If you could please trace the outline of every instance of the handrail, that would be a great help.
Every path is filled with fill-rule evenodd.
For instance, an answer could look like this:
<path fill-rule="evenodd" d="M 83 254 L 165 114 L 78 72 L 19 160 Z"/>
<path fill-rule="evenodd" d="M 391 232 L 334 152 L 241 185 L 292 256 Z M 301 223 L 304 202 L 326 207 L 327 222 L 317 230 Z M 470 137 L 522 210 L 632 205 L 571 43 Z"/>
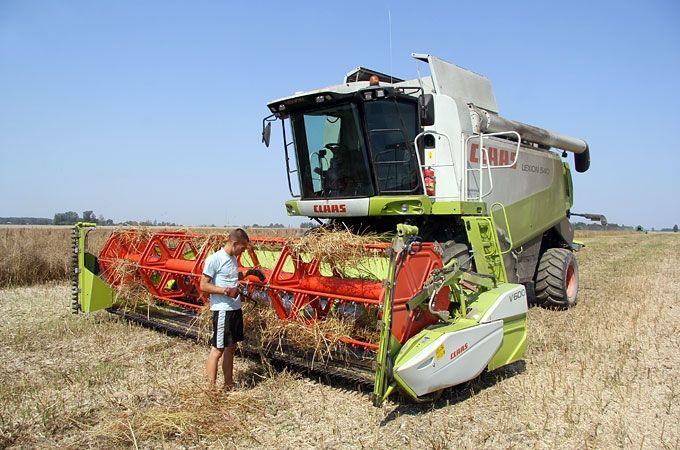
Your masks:
<path fill-rule="evenodd" d="M 485 136 L 498 136 L 508 134 L 513 134 L 517 136 L 517 143 L 515 153 L 515 159 L 511 164 L 501 165 L 492 166 L 492 169 L 507 168 L 511 168 L 515 166 L 518 160 L 519 152 L 521 148 L 521 136 L 517 131 L 510 131 L 493 133 L 485 134 Z"/>
<path fill-rule="evenodd" d="M 491 205 L 489 210 L 489 214 L 493 222 L 493 215 L 494 207 L 499 206 L 501 211 L 502 211 L 505 224 L 505 230 L 507 234 L 507 240 L 509 244 L 509 248 L 505 251 L 501 251 L 501 255 L 507 254 L 512 250 L 514 246 L 512 238 L 509 224 L 508 220 L 507 213 L 504 206 L 501 202 L 496 202 Z M 500 240 L 499 242 L 499 249 L 500 247 Z"/>
<path fill-rule="evenodd" d="M 473 171 L 477 170 L 479 174 L 479 179 L 478 184 L 479 188 L 478 199 L 480 201 L 492 193 L 493 189 L 493 178 L 491 174 L 491 169 L 512 168 L 517 164 L 521 147 L 521 135 L 513 130 L 508 131 L 491 133 L 486 134 L 481 132 L 476 135 L 468 136 L 465 141 L 465 148 L 463 152 L 464 158 L 464 164 L 466 176 L 465 191 L 465 199 L 469 201 L 468 192 L 469 183 L 467 182 L 468 174 Z M 502 136 L 503 135 L 516 135 L 517 141 L 515 152 L 515 157 L 512 163 L 503 165 L 491 165 L 489 162 L 488 154 L 483 142 L 484 137 Z M 480 156 L 478 160 L 478 167 L 474 168 L 468 168 L 466 159 L 469 143 L 473 139 L 479 139 Z M 490 185 L 489 192 L 483 193 L 483 169 L 487 169 Z"/>
<path fill-rule="evenodd" d="M 486 168 L 488 173 L 489 181 L 489 190 L 487 193 L 483 193 L 483 177 L 481 177 L 481 173 L 483 166 L 483 164 L 480 168 L 480 201 L 485 197 L 491 194 L 493 190 L 493 178 L 491 172 L 491 165 L 487 163 Z M 487 161 L 489 160 L 487 148 L 481 147 L 482 152 Z"/>
<path fill-rule="evenodd" d="M 290 159 L 288 149 L 289 146 L 293 144 L 293 140 L 289 143 L 286 142 L 287 139 L 285 130 L 286 126 L 285 119 L 281 119 L 282 123 L 283 142 L 284 148 L 286 166 L 287 176 L 288 185 L 290 194 L 294 198 L 298 198 L 302 196 L 300 194 L 296 195 L 293 192 L 291 180 L 290 175 L 298 171 L 297 163 L 296 161 L 296 166 L 295 170 L 291 170 L 289 161 Z"/>
<path fill-rule="evenodd" d="M 443 164 L 425 165 L 421 159 L 418 147 L 418 140 L 422 137 L 429 134 L 435 136 L 441 136 L 446 138 L 449 150 L 449 153 L 453 162 L 453 153 L 451 145 L 451 140 L 448 134 L 432 130 L 426 130 L 416 135 L 414 139 L 414 146 L 419 168 L 420 168 L 419 173 L 423 189 L 425 185 L 423 170 L 427 167 L 431 167 L 435 168 L 442 167 L 455 167 L 455 163 L 451 162 L 450 164 Z M 462 191 L 462 187 L 459 183 L 459 181 L 456 173 L 454 169 L 453 173 L 456 185 L 459 187 L 459 191 Z M 443 199 L 447 197 L 439 197 Z M 434 198 L 438 197 L 436 194 Z"/>

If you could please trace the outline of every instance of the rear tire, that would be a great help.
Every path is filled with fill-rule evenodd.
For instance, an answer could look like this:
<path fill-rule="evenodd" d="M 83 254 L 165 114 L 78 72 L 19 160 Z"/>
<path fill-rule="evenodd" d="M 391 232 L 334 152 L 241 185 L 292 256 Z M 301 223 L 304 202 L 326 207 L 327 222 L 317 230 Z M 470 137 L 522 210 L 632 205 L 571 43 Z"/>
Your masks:
<path fill-rule="evenodd" d="M 577 261 L 572 251 L 564 248 L 550 248 L 541 257 L 536 274 L 535 285 L 536 301 L 544 307 L 551 307 L 561 309 L 567 309 L 573 307 L 576 303 L 579 283 L 578 266 Z"/>

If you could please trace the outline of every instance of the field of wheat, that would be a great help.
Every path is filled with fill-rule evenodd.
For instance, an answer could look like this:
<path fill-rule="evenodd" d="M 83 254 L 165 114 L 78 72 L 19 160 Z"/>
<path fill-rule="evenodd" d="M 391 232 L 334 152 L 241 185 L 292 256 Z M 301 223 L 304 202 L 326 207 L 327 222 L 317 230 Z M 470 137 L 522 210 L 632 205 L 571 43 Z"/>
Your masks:
<path fill-rule="evenodd" d="M 31 285 L 51 281 L 66 281 L 70 279 L 71 249 L 71 226 L 22 226 L 0 225 L 0 287 Z M 97 256 L 113 230 L 122 228 L 104 226 L 92 229 L 88 235 L 88 250 Z M 288 237 L 300 234 L 301 230 L 294 228 L 247 228 L 249 236 L 273 236 Z M 228 230 L 221 228 L 204 228 L 191 229 L 166 229 L 174 231 L 185 231 L 198 234 L 227 234 Z M 150 227 L 149 230 L 159 231 L 165 229 L 161 227 Z"/>
<path fill-rule="evenodd" d="M 267 448 L 288 449 L 311 448 L 433 448 L 627 448 L 672 449 L 680 447 L 680 252 L 680 234 L 587 233 L 578 237 L 587 245 L 578 255 L 581 279 L 578 306 L 565 312 L 534 307 L 529 310 L 529 348 L 524 360 L 450 389 L 435 403 L 415 404 L 396 397 L 375 409 L 366 394 L 290 372 L 270 373 L 253 360 L 236 358 L 236 377 L 245 387 L 235 392 L 215 394 L 205 389 L 203 378 L 208 347 L 132 325 L 104 312 L 78 316 L 69 313 L 69 288 L 67 283 L 69 230 L 63 230 L 63 244 L 27 229 L 0 229 L 0 301 L 3 309 L 0 318 L 0 448 Z"/>

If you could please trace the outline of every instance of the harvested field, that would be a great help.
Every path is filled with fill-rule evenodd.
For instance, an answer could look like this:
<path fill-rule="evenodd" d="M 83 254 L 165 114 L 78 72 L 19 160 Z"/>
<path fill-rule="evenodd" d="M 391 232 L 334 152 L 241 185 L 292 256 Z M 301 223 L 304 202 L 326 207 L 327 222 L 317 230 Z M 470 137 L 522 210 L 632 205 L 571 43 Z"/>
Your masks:
<path fill-rule="evenodd" d="M 170 337 L 123 322 L 106 313 L 74 316 L 69 313 L 69 287 L 63 282 L 0 289 L 3 313 L 0 317 L 0 448 L 52 447 L 75 448 L 391 448 L 678 448 L 680 444 L 680 358 L 677 351 L 680 346 L 680 234 L 606 234 L 590 233 L 580 237 L 588 246 L 578 254 L 581 276 L 579 304 L 568 312 L 531 308 L 529 312 L 529 349 L 525 360 L 449 390 L 436 403 L 417 405 L 394 397 L 381 408 L 373 408 L 367 395 L 287 372 L 270 375 L 255 361 L 237 358 L 236 377 L 246 385 L 242 391 L 215 395 L 205 390 L 203 375 L 207 347 L 192 342 Z"/>

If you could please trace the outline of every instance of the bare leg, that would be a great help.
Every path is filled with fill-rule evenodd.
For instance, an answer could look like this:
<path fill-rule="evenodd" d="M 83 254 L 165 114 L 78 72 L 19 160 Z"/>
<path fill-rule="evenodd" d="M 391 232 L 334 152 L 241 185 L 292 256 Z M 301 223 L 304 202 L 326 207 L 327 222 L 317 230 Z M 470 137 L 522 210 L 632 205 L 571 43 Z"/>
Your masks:
<path fill-rule="evenodd" d="M 213 347 L 211 347 L 206 366 L 207 377 L 209 384 L 215 385 L 218 367 L 219 360 L 222 356 L 224 352 L 224 349 L 220 349 Z M 233 359 L 233 353 L 232 356 Z"/>
<path fill-rule="evenodd" d="M 225 347 L 224 352 L 224 357 L 222 362 L 222 366 L 224 377 L 224 383 L 226 388 L 232 387 L 234 383 L 233 380 L 233 361 L 236 348 L 235 344 L 229 347 Z"/>

